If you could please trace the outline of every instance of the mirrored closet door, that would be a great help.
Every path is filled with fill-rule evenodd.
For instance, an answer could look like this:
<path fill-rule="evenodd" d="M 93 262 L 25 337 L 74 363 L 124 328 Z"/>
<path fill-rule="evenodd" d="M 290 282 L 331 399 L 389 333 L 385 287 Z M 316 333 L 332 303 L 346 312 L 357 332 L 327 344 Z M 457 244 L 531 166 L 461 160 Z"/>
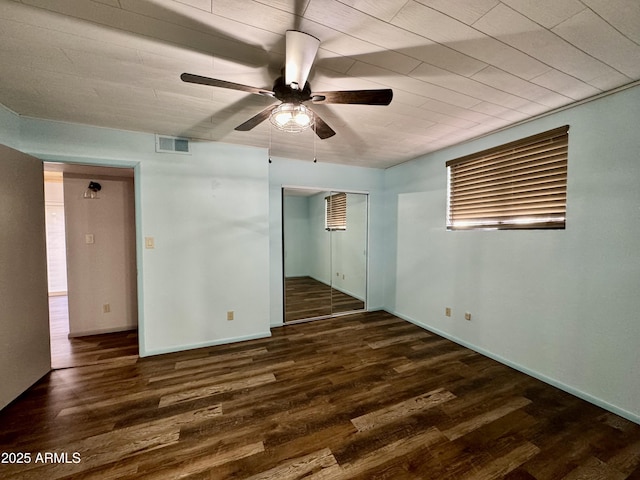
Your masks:
<path fill-rule="evenodd" d="M 364 310 L 366 306 L 367 274 L 367 244 L 368 194 L 283 187 L 283 248 L 284 270 L 284 312 L 285 322 L 304 321 L 329 317 Z"/>

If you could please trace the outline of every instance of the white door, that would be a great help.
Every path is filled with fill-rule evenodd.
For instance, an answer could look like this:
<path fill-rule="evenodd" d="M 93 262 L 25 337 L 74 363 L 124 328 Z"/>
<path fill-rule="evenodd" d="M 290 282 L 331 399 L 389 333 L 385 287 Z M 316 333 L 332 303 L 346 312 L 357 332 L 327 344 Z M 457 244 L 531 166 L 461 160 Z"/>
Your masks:
<path fill-rule="evenodd" d="M 50 370 L 50 357 L 47 282 L 43 165 L 41 161 L 0 144 L 0 410 L 43 376 Z"/>

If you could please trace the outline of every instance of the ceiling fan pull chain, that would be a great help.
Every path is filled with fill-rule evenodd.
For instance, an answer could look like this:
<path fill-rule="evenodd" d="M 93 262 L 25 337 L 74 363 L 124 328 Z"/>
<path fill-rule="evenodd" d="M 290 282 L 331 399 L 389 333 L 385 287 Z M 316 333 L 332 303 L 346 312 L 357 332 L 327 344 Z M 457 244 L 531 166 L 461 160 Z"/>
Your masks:
<path fill-rule="evenodd" d="M 269 140 L 268 157 L 268 161 L 271 165 L 272 161 L 271 157 L 272 141 L 272 130 L 273 126 L 271 124 L 269 127 Z"/>
<path fill-rule="evenodd" d="M 314 158 L 313 163 L 317 163 L 316 148 L 317 127 L 317 124 L 314 120 L 313 129 L 314 127 L 313 144 L 313 148 Z"/>

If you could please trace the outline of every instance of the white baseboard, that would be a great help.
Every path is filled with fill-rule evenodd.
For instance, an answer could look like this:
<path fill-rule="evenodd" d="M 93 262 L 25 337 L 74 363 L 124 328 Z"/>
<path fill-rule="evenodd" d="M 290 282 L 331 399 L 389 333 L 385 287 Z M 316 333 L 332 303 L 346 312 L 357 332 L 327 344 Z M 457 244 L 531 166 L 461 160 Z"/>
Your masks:
<path fill-rule="evenodd" d="M 132 326 L 115 327 L 100 329 L 91 330 L 76 332 L 71 332 L 68 334 L 68 338 L 75 338 L 94 335 L 119 332 L 134 331 L 138 329 L 137 325 L 130 325 Z"/>
<path fill-rule="evenodd" d="M 156 349 L 147 351 L 140 347 L 140 357 L 144 357 L 164 354 L 168 353 L 172 353 L 189 350 L 233 343 L 263 338 L 267 338 L 271 336 L 271 332 L 267 331 L 249 335 L 236 337 L 230 337 L 201 343 L 182 345 L 164 349 Z"/>
<path fill-rule="evenodd" d="M 518 364 L 502 357 L 494 353 L 460 339 L 454 336 L 425 324 L 403 314 L 387 310 L 390 313 L 419 327 L 443 337 L 456 343 L 479 353 L 494 360 L 548 384 L 622 417 L 635 423 L 640 424 L 640 415 L 626 410 L 557 380 Z"/>

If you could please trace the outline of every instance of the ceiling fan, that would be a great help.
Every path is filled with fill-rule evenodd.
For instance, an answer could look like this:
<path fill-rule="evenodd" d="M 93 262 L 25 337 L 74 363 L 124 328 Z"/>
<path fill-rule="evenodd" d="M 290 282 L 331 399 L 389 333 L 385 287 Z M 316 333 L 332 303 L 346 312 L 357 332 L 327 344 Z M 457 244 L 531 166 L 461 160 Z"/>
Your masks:
<path fill-rule="evenodd" d="M 307 80 L 321 41 L 311 35 L 295 30 L 287 30 L 286 35 L 286 60 L 282 75 L 275 80 L 272 90 L 264 89 L 187 73 L 181 74 L 181 79 L 185 82 L 243 91 L 250 93 L 275 98 L 281 102 L 270 106 L 234 129 L 240 131 L 249 131 L 267 119 L 280 130 L 297 133 L 311 127 L 320 139 L 332 137 L 336 132 L 304 103 L 321 104 L 350 104 L 373 105 L 389 105 L 393 96 L 393 90 L 386 89 L 313 92 Z"/>

